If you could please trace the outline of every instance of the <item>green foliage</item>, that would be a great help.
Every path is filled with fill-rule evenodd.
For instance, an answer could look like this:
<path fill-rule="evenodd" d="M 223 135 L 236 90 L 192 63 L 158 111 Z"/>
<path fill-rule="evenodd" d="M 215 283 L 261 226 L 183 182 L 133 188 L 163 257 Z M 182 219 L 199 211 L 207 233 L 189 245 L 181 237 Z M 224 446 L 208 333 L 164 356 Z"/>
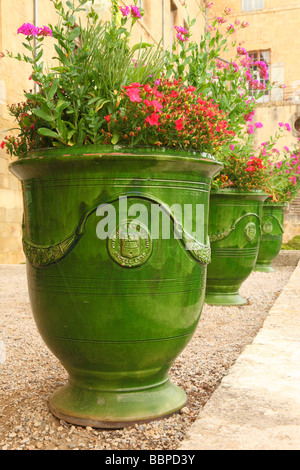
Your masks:
<path fill-rule="evenodd" d="M 113 0 L 110 21 L 102 22 L 95 10 L 86 10 L 87 0 L 79 0 L 73 3 L 68 1 L 65 7 L 62 1 L 52 0 L 59 18 L 57 25 L 49 25 L 53 35 L 54 59 L 56 64 L 45 73 L 42 58 L 43 37 L 39 37 L 27 36 L 23 46 L 31 52 L 31 56 L 17 54 L 16 58 L 32 64 L 32 78 L 39 86 L 38 93 L 26 93 L 27 103 L 31 109 L 27 117 L 40 136 L 46 138 L 50 146 L 68 146 L 101 143 L 102 135 L 100 131 L 105 121 L 105 116 L 113 112 L 119 105 L 121 92 L 126 84 L 137 81 L 142 84 L 153 82 L 163 69 L 164 57 L 160 45 L 156 46 L 141 42 L 131 47 L 129 43 L 132 28 L 138 18 L 122 17 L 118 3 Z M 22 139 L 22 146 L 17 150 L 15 145 L 6 148 L 12 154 L 21 156 L 21 150 L 25 152 L 41 144 L 42 140 L 24 138 L 27 127 L 21 123 L 21 132 L 16 141 L 17 148 Z M 85 12 L 86 17 L 85 26 L 79 17 Z M 13 115 L 17 117 L 14 113 L 15 109 L 11 109 Z"/>
<path fill-rule="evenodd" d="M 282 250 L 300 250 L 300 235 L 296 236 L 288 242 L 284 244 L 282 244 Z"/>

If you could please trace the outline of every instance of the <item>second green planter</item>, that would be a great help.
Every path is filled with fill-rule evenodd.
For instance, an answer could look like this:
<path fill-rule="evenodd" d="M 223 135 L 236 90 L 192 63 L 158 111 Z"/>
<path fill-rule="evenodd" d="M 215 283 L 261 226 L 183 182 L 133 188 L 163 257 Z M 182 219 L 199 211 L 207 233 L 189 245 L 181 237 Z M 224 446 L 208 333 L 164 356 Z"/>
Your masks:
<path fill-rule="evenodd" d="M 242 192 L 232 189 L 225 189 L 211 192 L 210 202 L 209 235 L 211 244 L 212 258 L 207 270 L 206 303 L 212 305 L 244 305 L 248 302 L 239 294 L 239 290 L 244 281 L 248 278 L 255 266 L 258 255 L 261 232 L 261 221 L 263 204 L 267 197 L 262 191 Z"/>

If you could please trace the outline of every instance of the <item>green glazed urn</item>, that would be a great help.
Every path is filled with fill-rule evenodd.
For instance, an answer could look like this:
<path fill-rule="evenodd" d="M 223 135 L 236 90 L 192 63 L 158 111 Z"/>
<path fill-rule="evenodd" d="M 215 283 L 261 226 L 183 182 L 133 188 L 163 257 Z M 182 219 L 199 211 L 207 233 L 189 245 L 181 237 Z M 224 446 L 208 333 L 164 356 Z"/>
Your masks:
<path fill-rule="evenodd" d="M 45 343 L 68 372 L 68 382 L 50 397 L 49 406 L 55 416 L 73 424 L 103 428 L 119 428 L 136 423 L 161 418 L 180 410 L 187 403 L 185 392 L 170 381 L 168 372 L 175 360 L 191 339 L 198 324 L 204 302 L 207 263 L 211 260 L 208 233 L 209 200 L 211 180 L 222 168 L 221 164 L 209 155 L 174 151 L 128 150 L 110 146 L 91 146 L 82 148 L 49 149 L 31 153 L 11 165 L 10 170 L 22 183 L 24 206 L 23 233 L 23 245 L 27 260 L 27 278 L 32 311 L 38 329 Z M 199 206 L 200 237 L 196 238 L 190 228 L 188 217 L 182 221 L 179 216 L 181 209 Z M 171 236 L 165 236 L 169 226 Z M 157 212 L 161 220 L 157 226 Z"/>
<path fill-rule="evenodd" d="M 247 304 L 247 300 L 240 295 L 239 290 L 243 283 L 250 275 L 256 264 L 261 236 L 261 222 L 263 203 L 268 196 L 261 191 L 242 192 L 232 189 L 211 190 L 209 220 L 209 235 L 211 246 L 211 262 L 207 269 L 207 280 L 205 302 L 211 305 L 234 306 Z"/>
<path fill-rule="evenodd" d="M 284 231 L 284 210 L 287 204 L 273 203 L 265 202 L 263 206 L 262 227 L 262 234 L 258 256 L 258 258 L 254 270 L 264 272 L 273 272 L 272 263 L 279 253 L 281 249 Z"/>

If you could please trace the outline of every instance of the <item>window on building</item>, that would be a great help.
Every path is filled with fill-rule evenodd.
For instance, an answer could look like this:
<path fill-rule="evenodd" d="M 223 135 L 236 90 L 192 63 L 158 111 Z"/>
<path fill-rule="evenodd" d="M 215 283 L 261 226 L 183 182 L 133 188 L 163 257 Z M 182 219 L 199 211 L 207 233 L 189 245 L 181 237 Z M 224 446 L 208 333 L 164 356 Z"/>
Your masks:
<path fill-rule="evenodd" d="M 263 4 L 265 3 L 264 0 L 242 0 L 242 11 L 247 11 L 264 9 L 265 5 Z"/>
<path fill-rule="evenodd" d="M 251 67 L 252 71 L 252 74 L 256 80 L 258 80 L 266 85 L 269 83 L 271 70 L 271 51 L 269 50 L 259 50 L 257 51 L 249 51 L 249 55 L 253 61 L 254 62 L 258 62 L 262 61 L 268 66 L 268 70 L 269 76 L 268 78 L 261 77 L 259 70 L 259 66 L 255 65 Z M 258 100 L 262 102 L 266 102 L 270 101 L 270 91 L 266 90 L 263 97 Z"/>

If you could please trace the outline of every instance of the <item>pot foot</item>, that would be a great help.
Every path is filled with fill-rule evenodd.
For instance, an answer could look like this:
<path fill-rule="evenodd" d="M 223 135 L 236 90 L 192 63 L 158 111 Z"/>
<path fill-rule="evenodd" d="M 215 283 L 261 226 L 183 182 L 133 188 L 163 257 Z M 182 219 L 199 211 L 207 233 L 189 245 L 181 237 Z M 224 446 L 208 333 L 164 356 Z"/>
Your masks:
<path fill-rule="evenodd" d="M 237 292 L 238 293 L 206 293 L 205 299 L 205 303 L 209 305 L 222 306 L 240 306 L 245 305 L 249 302 L 245 299 Z"/>
<path fill-rule="evenodd" d="M 179 411 L 186 404 L 187 398 L 185 392 L 168 380 L 165 382 L 155 386 L 144 389 L 138 389 L 122 391 L 120 390 L 112 391 L 94 390 L 86 388 L 81 388 L 68 383 L 56 391 L 51 397 L 49 401 L 49 407 L 52 414 L 58 418 L 75 425 L 109 429 L 119 429 L 139 423 L 147 422 L 163 418 L 171 415 Z"/>
<path fill-rule="evenodd" d="M 274 272 L 275 270 L 269 265 L 257 264 L 254 269 L 255 272 Z"/>

